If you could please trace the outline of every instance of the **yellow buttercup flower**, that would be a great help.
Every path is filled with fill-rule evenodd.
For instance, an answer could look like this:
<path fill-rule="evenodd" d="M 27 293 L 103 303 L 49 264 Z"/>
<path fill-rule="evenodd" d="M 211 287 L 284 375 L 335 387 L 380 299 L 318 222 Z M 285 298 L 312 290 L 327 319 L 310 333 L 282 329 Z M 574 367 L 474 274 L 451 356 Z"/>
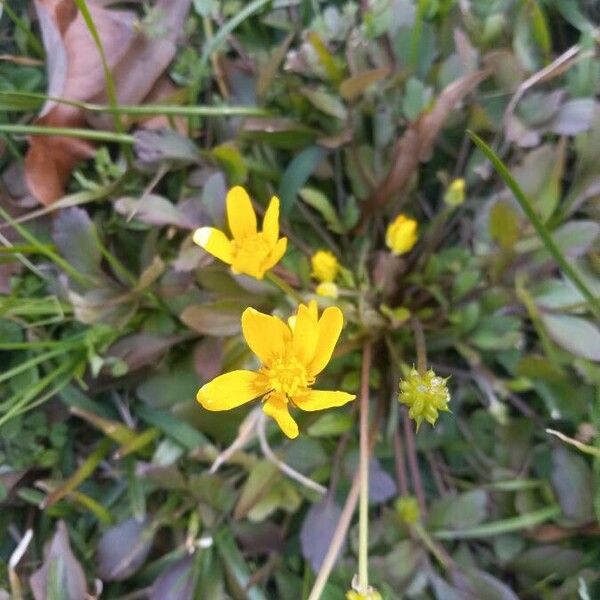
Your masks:
<path fill-rule="evenodd" d="M 324 250 L 320 250 L 311 256 L 312 277 L 322 282 L 333 282 L 336 278 L 339 271 L 339 264 L 337 259 L 332 252 Z"/>
<path fill-rule="evenodd" d="M 198 390 L 197 400 L 206 410 L 217 411 L 232 409 L 263 395 L 263 411 L 274 419 L 285 434 L 292 439 L 298 436 L 298 426 L 288 410 L 290 403 L 305 411 L 314 411 L 343 405 L 355 398 L 352 394 L 340 391 L 324 391 L 311 389 L 316 377 L 328 364 L 343 326 L 343 316 L 339 307 L 327 307 L 319 319 L 316 302 L 312 301 L 307 305 L 301 304 L 296 315 L 290 317 L 287 324 L 277 317 L 262 313 L 252 308 L 246 309 L 242 315 L 242 331 L 248 345 L 262 363 L 258 371 L 238 370 L 217 377 Z"/>
<path fill-rule="evenodd" d="M 403 214 L 399 214 L 395 219 L 387 228 L 386 233 L 386 244 L 390 249 L 394 255 L 401 255 L 411 250 L 416 243 L 418 238 L 417 231 L 418 225 L 417 221 Z"/>
<path fill-rule="evenodd" d="M 211 254 L 229 265 L 235 274 L 246 274 L 261 280 L 265 273 L 279 262 L 287 249 L 287 237 L 279 238 L 279 199 L 273 196 L 264 217 L 262 231 L 257 231 L 257 217 L 246 190 L 240 186 L 235 186 L 228 193 L 226 199 L 226 209 L 229 227 L 233 237 L 231 241 L 221 230 L 211 227 L 202 227 L 196 230 L 193 237 L 195 243 Z"/>
<path fill-rule="evenodd" d="M 339 291 L 338 287 L 335 283 L 331 282 L 322 282 L 316 286 L 315 292 L 319 295 L 325 297 L 336 299 L 339 295 Z"/>
<path fill-rule="evenodd" d="M 407 377 L 400 382 L 399 402 L 409 407 L 409 418 L 416 420 L 417 431 L 424 419 L 434 426 L 440 411 L 447 412 L 450 396 L 445 379 L 438 376 L 430 369 L 422 375 L 413 367 Z"/>

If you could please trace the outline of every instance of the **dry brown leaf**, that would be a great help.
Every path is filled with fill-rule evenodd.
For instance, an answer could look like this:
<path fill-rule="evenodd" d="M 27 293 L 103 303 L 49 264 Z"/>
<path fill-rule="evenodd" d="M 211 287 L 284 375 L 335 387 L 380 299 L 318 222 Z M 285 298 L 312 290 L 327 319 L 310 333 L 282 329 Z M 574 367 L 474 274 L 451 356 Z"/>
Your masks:
<path fill-rule="evenodd" d="M 137 15 L 130 11 L 105 8 L 98 2 L 88 2 L 89 9 L 100 37 L 115 84 L 119 102 L 123 104 L 139 104 L 151 93 L 175 54 L 177 38 L 181 31 L 192 0 L 158 0 L 153 9 L 161 15 L 156 21 L 160 24 L 160 31 L 149 34 L 137 25 Z M 106 84 L 100 55 L 91 35 L 73 0 L 34 0 L 44 44 L 47 51 L 48 95 L 77 101 L 106 102 Z M 93 157 L 95 147 L 89 142 L 72 138 L 32 136 L 25 162 L 25 171 L 27 183 L 33 195 L 43 204 L 50 204 L 62 196 L 71 171 L 79 161 Z M 81 127 L 112 128 L 114 121 L 111 115 L 89 115 L 79 108 L 49 101 L 44 106 L 35 124 L 58 127 Z"/>
<path fill-rule="evenodd" d="M 377 187 L 369 200 L 365 202 L 361 224 L 365 224 L 366 218 L 404 189 L 417 169 L 420 162 L 426 162 L 430 157 L 435 141 L 448 117 L 458 102 L 475 89 L 479 83 L 489 75 L 489 71 L 482 70 L 467 75 L 449 84 L 441 93 L 432 109 L 418 118 L 415 122 L 411 123 L 397 143 L 390 171 L 383 181 Z"/>

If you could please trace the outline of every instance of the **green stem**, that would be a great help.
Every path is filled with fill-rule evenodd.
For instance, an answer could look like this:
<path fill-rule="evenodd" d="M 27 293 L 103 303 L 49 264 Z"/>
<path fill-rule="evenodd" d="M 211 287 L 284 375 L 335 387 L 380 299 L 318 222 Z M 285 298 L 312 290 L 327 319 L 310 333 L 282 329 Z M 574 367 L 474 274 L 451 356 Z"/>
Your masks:
<path fill-rule="evenodd" d="M 411 324 L 415 341 L 416 352 L 417 356 L 417 369 L 420 375 L 424 375 L 427 370 L 427 357 L 425 337 L 421 323 L 417 317 L 411 317 Z"/>
<path fill-rule="evenodd" d="M 283 279 L 276 275 L 272 271 L 265 274 L 265 278 L 275 285 L 277 287 L 293 300 L 299 304 L 304 302 L 304 300 L 300 294 L 286 282 Z"/>
<path fill-rule="evenodd" d="M 369 377 L 372 359 L 372 345 L 370 339 L 363 344 L 360 404 L 360 461 L 359 468 L 360 486 L 359 509 L 359 544 L 358 567 L 358 579 L 359 591 L 366 593 L 369 587 L 368 578 L 368 521 L 369 515 L 368 511 L 369 479 L 369 437 L 368 433 L 369 423 Z"/>
<path fill-rule="evenodd" d="M 134 136 L 128 134 L 94 130 L 81 128 L 54 127 L 12 124 L 0 124 L 0 133 L 8 133 L 30 135 L 42 135 L 71 137 L 87 139 L 95 141 L 133 144 L 135 140 Z"/>
<path fill-rule="evenodd" d="M 185 106 L 173 104 L 118 105 L 114 106 L 84 102 L 46 95 L 41 93 L 14 91 L 0 91 L 0 98 L 6 102 L 12 99 L 26 98 L 44 101 L 50 101 L 79 108 L 91 112 L 129 115 L 138 116 L 154 116 L 158 115 L 175 116 L 224 117 L 231 116 L 268 116 L 269 112 L 264 109 L 248 106 Z M 22 110 L 27 111 L 32 110 L 30 106 L 20 108 L 15 106 L 12 110 Z M 5 104 L 3 110 L 9 110 Z"/>
<path fill-rule="evenodd" d="M 447 554 L 445 550 L 434 541 L 426 530 L 425 530 L 420 522 L 413 524 L 413 530 L 421 540 L 438 562 L 445 570 L 449 570 L 453 565 L 453 559 Z"/>

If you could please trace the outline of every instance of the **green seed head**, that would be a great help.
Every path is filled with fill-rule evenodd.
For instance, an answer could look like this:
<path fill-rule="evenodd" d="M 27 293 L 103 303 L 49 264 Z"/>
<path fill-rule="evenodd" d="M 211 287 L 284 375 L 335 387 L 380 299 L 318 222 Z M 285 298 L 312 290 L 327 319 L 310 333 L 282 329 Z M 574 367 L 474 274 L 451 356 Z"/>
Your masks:
<path fill-rule="evenodd" d="M 440 411 L 449 411 L 448 406 L 450 395 L 446 384 L 447 380 L 436 375 L 432 369 L 421 375 L 413 367 L 407 377 L 400 382 L 399 402 L 409 407 L 409 417 L 416 422 L 418 431 L 423 419 L 434 426 Z"/>

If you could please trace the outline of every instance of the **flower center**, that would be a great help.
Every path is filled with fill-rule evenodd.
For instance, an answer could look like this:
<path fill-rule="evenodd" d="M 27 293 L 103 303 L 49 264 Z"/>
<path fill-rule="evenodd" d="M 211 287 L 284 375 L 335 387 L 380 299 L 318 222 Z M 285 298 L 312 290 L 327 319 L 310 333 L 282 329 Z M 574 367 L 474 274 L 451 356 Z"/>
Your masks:
<path fill-rule="evenodd" d="M 275 360 L 269 367 L 261 367 L 261 373 L 267 378 L 269 386 L 273 392 L 283 394 L 292 398 L 314 383 L 314 377 L 310 377 L 307 372 L 305 367 L 294 357 L 287 358 L 283 357 Z"/>
<path fill-rule="evenodd" d="M 272 246 L 261 231 L 253 235 L 246 237 L 241 240 L 233 240 L 233 250 L 234 258 L 233 265 L 235 269 L 241 272 L 253 272 L 258 266 L 262 264 L 272 249 Z"/>

